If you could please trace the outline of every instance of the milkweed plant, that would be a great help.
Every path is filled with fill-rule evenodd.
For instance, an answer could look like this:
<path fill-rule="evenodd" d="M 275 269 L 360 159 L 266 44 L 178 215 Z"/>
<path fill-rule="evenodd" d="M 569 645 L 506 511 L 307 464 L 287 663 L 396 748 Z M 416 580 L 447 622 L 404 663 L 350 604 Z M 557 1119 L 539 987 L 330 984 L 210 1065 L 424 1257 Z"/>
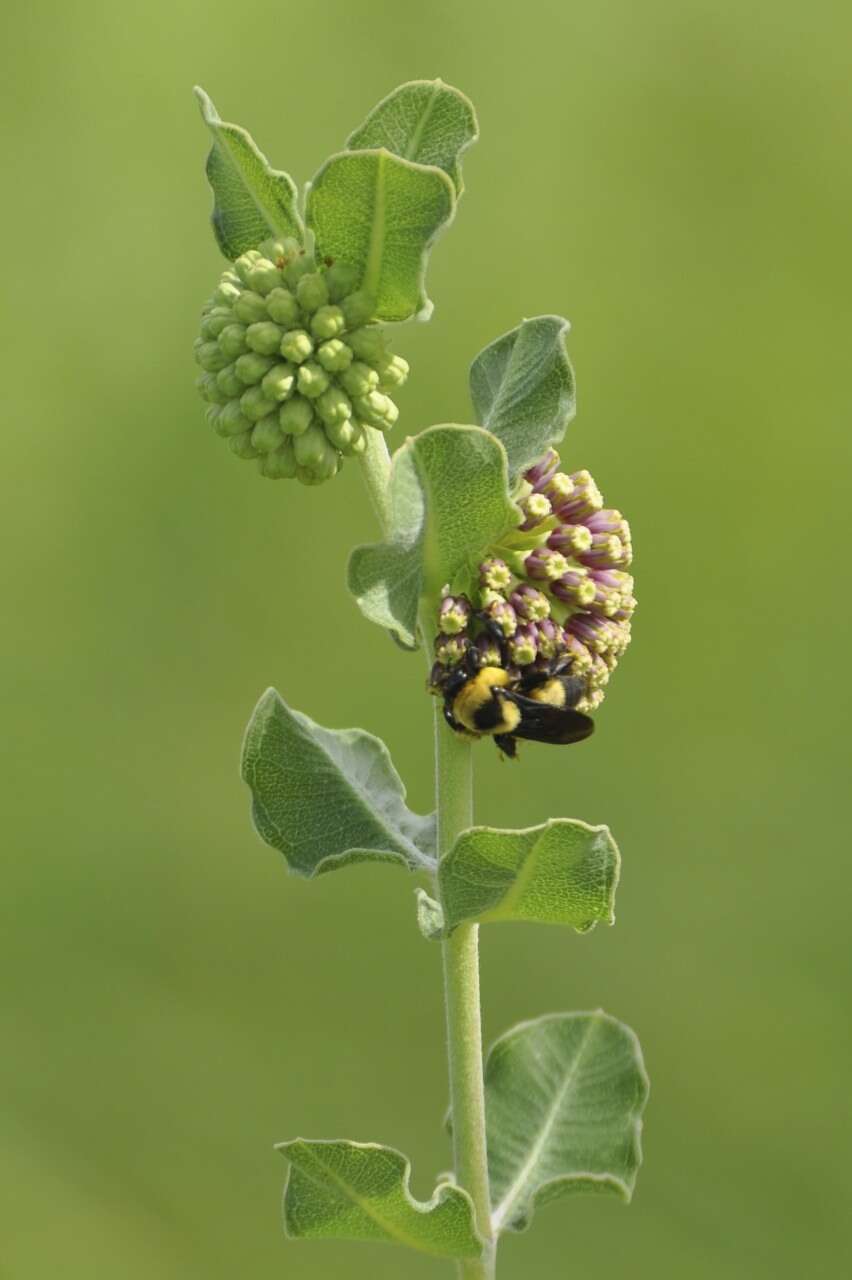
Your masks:
<path fill-rule="evenodd" d="M 366 730 L 323 728 L 270 689 L 261 697 L 246 732 L 241 763 L 258 835 L 283 854 L 291 871 L 307 878 L 369 860 L 402 864 L 429 886 L 417 888 L 417 920 L 424 939 L 439 944 L 443 959 L 453 1164 L 425 1203 L 411 1196 L 409 1160 L 394 1148 L 360 1140 L 293 1138 L 278 1147 L 288 1163 L 283 1220 L 287 1236 L 394 1242 L 453 1263 L 467 1280 L 491 1280 L 501 1233 L 526 1229 L 537 1207 L 577 1190 L 632 1196 L 640 1158 L 641 1117 L 649 1086 L 634 1032 L 602 1010 L 553 1014 L 523 1023 L 502 1035 L 482 1061 L 478 950 L 480 925 L 519 920 L 566 925 L 581 933 L 612 920 L 620 856 L 608 828 L 559 816 L 520 831 L 473 825 L 473 762 L 476 751 L 496 749 L 527 767 L 526 753 L 587 738 L 629 638 L 634 605 L 630 528 L 587 472 L 556 452 L 575 410 L 574 376 L 566 349 L 569 322 L 553 314 L 525 320 L 477 354 L 470 369 L 472 425 L 435 425 L 388 447 L 399 415 L 394 396 L 410 372 L 386 328 L 431 315 L 424 279 L 431 245 L 453 219 L 462 191 L 461 156 L 478 137 L 475 111 L 465 95 L 438 80 L 405 83 L 380 102 L 309 183 L 303 202 L 289 174 L 272 169 L 244 129 L 222 121 L 204 91 L 196 91 L 212 141 L 206 169 L 214 197 L 212 226 L 227 265 L 203 310 L 195 352 L 208 423 L 237 459 L 253 462 L 263 478 L 320 486 L 353 462 L 359 467 L 378 520 L 380 540 L 352 551 L 347 584 L 363 615 L 427 661 L 421 675 L 435 712 L 436 812 L 425 817 L 411 811 L 386 746 Z"/>

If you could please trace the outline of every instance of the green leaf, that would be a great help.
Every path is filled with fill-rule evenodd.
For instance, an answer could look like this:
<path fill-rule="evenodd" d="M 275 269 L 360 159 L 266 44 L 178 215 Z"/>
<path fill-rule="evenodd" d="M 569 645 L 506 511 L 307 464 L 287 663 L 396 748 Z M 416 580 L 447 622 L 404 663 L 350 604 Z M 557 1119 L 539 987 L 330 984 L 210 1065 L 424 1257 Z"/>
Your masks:
<path fill-rule="evenodd" d="M 483 1248 L 475 1230 L 472 1204 L 466 1192 L 446 1182 L 439 1185 L 429 1202 L 417 1202 L 409 1191 L 410 1163 L 401 1153 L 384 1146 L 343 1141 L 313 1141 L 298 1139 L 278 1146 L 291 1165 L 284 1197 L 284 1222 L 287 1235 L 294 1238 L 353 1239 L 396 1243 L 441 1258 L 476 1258 Z"/>
<path fill-rule="evenodd" d="M 571 1192 L 611 1192 L 629 1202 L 641 1160 L 641 1114 L 648 1096 L 648 1082 L 638 1041 L 632 1030 L 600 1010 L 592 1013 L 556 1014 L 518 1025 L 497 1041 L 489 1053 L 485 1071 L 487 1136 L 494 1231 L 526 1229 L 536 1208 Z"/>
<path fill-rule="evenodd" d="M 514 478 L 544 454 L 547 448 L 560 442 L 576 410 L 574 373 L 567 354 L 566 339 L 570 326 L 568 321 L 558 316 L 543 316 L 528 320 L 493 342 L 476 357 L 470 369 L 470 392 L 478 421 L 501 440 L 507 451 L 510 475 Z"/>
<path fill-rule="evenodd" d="M 403 321 L 416 314 L 427 319 L 432 307 L 425 292 L 425 273 L 429 249 L 442 229 L 451 221 L 456 201 L 452 182 L 441 169 L 415 164 L 382 150 L 343 152 L 330 158 L 320 169 L 309 188 L 306 219 L 315 236 L 318 257 L 347 263 L 360 271 L 360 287 L 375 300 L 374 320 Z"/>
<path fill-rule="evenodd" d="M 215 197 L 212 218 L 213 230 L 222 253 L 232 260 L 270 236 L 303 238 L 303 228 L 297 207 L 297 189 L 289 175 L 272 169 L 248 133 L 240 127 L 221 120 L 210 98 L 199 86 L 194 91 L 200 105 L 203 118 L 213 137 L 213 144 L 207 160 L 206 172 Z"/>
<path fill-rule="evenodd" d="M 309 878 L 357 861 L 397 861 L 416 871 L 435 867 L 435 819 L 413 813 L 404 804 L 405 790 L 382 741 L 361 729 L 328 730 L 288 707 L 273 688 L 260 698 L 247 728 L 242 755 L 242 775 L 253 795 L 252 818 L 260 838 L 284 854 L 291 871 Z"/>
<path fill-rule="evenodd" d="M 584 933 L 598 921 L 614 921 L 614 898 L 619 872 L 619 852 L 607 826 L 594 827 L 577 820 L 557 819 L 523 830 L 502 830 L 480 826 L 462 833 L 439 866 L 438 876 L 447 929 L 451 930 L 464 921 L 531 921 L 569 925 Z"/>
<path fill-rule="evenodd" d="M 458 198 L 463 190 L 461 155 L 478 139 L 478 125 L 473 105 L 465 95 L 438 79 L 411 81 L 396 88 L 371 111 L 364 122 L 347 140 L 346 146 L 349 151 L 383 148 L 404 159 L 442 169 L 452 181 Z"/>
<path fill-rule="evenodd" d="M 349 563 L 349 586 L 366 618 L 397 633 L 403 644 L 414 645 L 418 607 L 423 596 L 437 597 L 444 583 L 458 583 L 460 573 L 472 575 L 484 552 L 521 518 L 507 495 L 506 454 L 493 435 L 474 426 L 435 426 L 406 441 L 395 453 L 390 478 L 391 530 L 387 541 L 355 549 Z"/>

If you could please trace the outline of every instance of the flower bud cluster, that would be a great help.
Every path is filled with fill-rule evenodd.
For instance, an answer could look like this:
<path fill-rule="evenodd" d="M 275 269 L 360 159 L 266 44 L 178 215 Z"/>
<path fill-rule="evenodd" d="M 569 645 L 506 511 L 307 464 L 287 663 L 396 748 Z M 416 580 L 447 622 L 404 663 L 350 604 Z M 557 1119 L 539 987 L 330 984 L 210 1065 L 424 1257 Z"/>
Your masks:
<path fill-rule="evenodd" d="M 439 688 L 443 672 L 461 662 L 471 645 L 479 650 L 481 663 L 509 668 L 522 680 L 525 670 L 557 669 L 585 679 L 586 691 L 576 708 L 590 714 L 601 704 L 609 678 L 630 640 L 631 619 L 636 605 L 631 574 L 632 548 L 629 525 L 619 511 L 605 507 L 603 498 L 589 471 L 561 472 L 559 456 L 551 450 L 525 474 L 516 499 L 524 516 L 517 530 L 505 539 L 499 556 L 489 556 L 479 567 L 479 584 L 473 598 L 446 595 L 440 605 L 432 685 Z"/>
<path fill-rule="evenodd" d="M 200 336 L 195 344 L 195 357 L 202 370 L 196 384 L 208 404 L 207 419 L 239 459 L 257 459 L 261 474 L 269 478 L 296 478 L 307 484 L 318 484 L 335 476 L 345 457 L 362 453 L 367 445 L 366 426 L 386 432 L 397 422 L 398 409 L 390 393 L 405 382 L 409 371 L 406 361 L 390 352 L 381 328 L 368 323 L 372 312 L 371 298 L 355 289 L 356 273 L 343 264 L 319 264 L 294 241 L 266 241 L 258 249 L 245 252 L 223 273 L 219 285 L 203 311 Z"/>

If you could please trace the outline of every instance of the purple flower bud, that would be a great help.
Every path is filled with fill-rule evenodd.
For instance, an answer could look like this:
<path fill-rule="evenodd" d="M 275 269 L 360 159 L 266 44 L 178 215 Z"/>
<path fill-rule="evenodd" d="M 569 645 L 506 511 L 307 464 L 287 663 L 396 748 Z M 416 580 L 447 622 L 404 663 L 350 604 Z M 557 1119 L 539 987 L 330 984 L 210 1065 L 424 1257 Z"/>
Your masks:
<path fill-rule="evenodd" d="M 523 530 L 530 530 L 550 516 L 551 512 L 551 504 L 548 498 L 542 493 L 534 492 L 521 500 L 519 504 L 526 518 L 519 528 Z"/>
<path fill-rule="evenodd" d="M 564 603 L 577 607 L 586 607 L 596 597 L 597 587 L 586 570 L 580 568 L 568 570 L 562 577 L 552 584 L 551 589 L 554 595 Z"/>
<path fill-rule="evenodd" d="M 443 634 L 439 634 L 436 639 L 434 648 L 436 661 L 446 667 L 455 666 L 462 660 L 469 646 L 469 638 L 464 632 L 453 636 Z"/>
<path fill-rule="evenodd" d="M 592 515 L 603 508 L 603 498 L 589 471 L 582 470 L 571 474 L 574 490 L 571 496 L 556 508 L 557 515 L 567 522 L 575 522 Z"/>
<path fill-rule="evenodd" d="M 511 662 L 518 666 L 526 666 L 533 662 L 537 656 L 538 651 L 536 630 L 534 624 L 522 624 L 517 630 L 507 641 L 507 653 Z"/>
<path fill-rule="evenodd" d="M 446 635 L 457 635 L 465 629 L 469 621 L 472 611 L 470 603 L 465 596 L 445 596 L 440 605 L 438 625 L 441 632 Z"/>
<path fill-rule="evenodd" d="M 556 623 L 551 618 L 536 623 L 536 631 L 538 651 L 541 658 L 552 659 L 559 657 L 565 650 L 565 643 L 563 629 Z"/>
<path fill-rule="evenodd" d="M 500 644 L 494 636 L 487 632 L 483 632 L 474 643 L 479 652 L 481 664 L 485 666 L 503 667 L 504 662 Z"/>
<path fill-rule="evenodd" d="M 578 676 L 582 676 L 591 672 L 593 664 L 592 656 L 583 642 L 570 631 L 564 630 L 564 639 L 566 652 L 571 660 L 571 673 Z"/>
<path fill-rule="evenodd" d="M 535 622 L 549 618 L 550 614 L 550 603 L 544 593 L 529 584 L 520 584 L 511 595 L 509 601 L 520 619 Z"/>
<path fill-rule="evenodd" d="M 512 606 L 506 600 L 497 600 L 490 603 L 482 612 L 482 617 L 486 624 L 506 637 L 513 635 L 517 628 L 517 617 Z"/>
<path fill-rule="evenodd" d="M 575 486 L 570 476 L 563 472 L 557 471 L 550 479 L 543 489 L 544 494 L 548 497 L 553 507 L 566 502 L 574 493 Z"/>
<path fill-rule="evenodd" d="M 560 462 L 559 455 L 551 447 L 542 459 L 527 471 L 524 477 L 534 489 L 541 491 L 558 469 Z"/>
<path fill-rule="evenodd" d="M 612 625 L 606 620 L 600 617 L 589 614 L 579 613 L 571 616 L 566 625 L 566 631 L 580 639 L 593 654 L 601 654 L 611 647 L 615 638 Z"/>
<path fill-rule="evenodd" d="M 611 509 L 603 509 L 586 518 L 584 522 L 593 533 L 614 533 L 624 542 L 630 542 L 630 531 L 628 523 L 619 511 Z"/>
<path fill-rule="evenodd" d="M 590 549 L 593 542 L 593 535 L 584 524 L 562 524 L 550 534 L 547 545 L 552 549 L 571 556 L 575 556 Z"/>
<path fill-rule="evenodd" d="M 630 564 L 631 557 L 631 549 L 615 534 L 596 533 L 592 535 L 592 544 L 590 548 L 578 556 L 583 564 L 590 568 L 602 569 L 615 568 L 623 568 Z"/>
<path fill-rule="evenodd" d="M 496 557 L 490 557 L 480 564 L 480 582 L 482 586 L 492 590 L 501 592 L 506 591 L 512 584 L 512 574 L 507 564 L 502 560 Z"/>
<path fill-rule="evenodd" d="M 569 565 L 563 554 L 548 547 L 543 547 L 535 550 L 526 557 L 524 563 L 526 574 L 533 579 L 553 581 L 568 571 Z"/>

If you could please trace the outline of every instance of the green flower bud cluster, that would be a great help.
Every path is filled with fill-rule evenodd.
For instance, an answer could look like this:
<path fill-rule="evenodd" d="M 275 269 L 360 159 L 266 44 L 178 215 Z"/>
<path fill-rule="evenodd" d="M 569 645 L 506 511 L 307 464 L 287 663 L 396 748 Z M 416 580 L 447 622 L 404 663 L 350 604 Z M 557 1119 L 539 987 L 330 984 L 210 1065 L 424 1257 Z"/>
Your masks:
<path fill-rule="evenodd" d="M 366 428 L 388 431 L 397 421 L 398 409 L 390 393 L 405 383 L 409 369 L 405 360 L 389 351 L 383 331 L 369 322 L 373 310 L 369 296 L 355 289 L 356 273 L 344 264 L 318 264 L 294 241 L 266 241 L 257 249 L 244 253 L 223 273 L 217 288 L 203 310 L 200 335 L 195 344 L 195 357 L 202 370 L 196 384 L 207 405 L 208 420 L 238 458 L 257 460 L 261 474 L 272 479 L 295 478 L 306 484 L 318 484 L 335 476 L 345 457 L 361 454 L 367 446 Z"/>

